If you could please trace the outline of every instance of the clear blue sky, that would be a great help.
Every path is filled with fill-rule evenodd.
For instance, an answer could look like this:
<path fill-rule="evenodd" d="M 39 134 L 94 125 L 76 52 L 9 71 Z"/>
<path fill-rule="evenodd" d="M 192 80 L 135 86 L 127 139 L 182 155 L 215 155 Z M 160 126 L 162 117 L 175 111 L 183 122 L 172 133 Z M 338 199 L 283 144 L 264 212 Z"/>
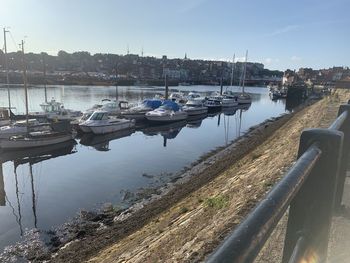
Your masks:
<path fill-rule="evenodd" d="M 249 50 L 249 61 L 263 62 L 267 68 L 283 70 L 287 68 L 296 69 L 303 67 L 321 68 L 335 66 L 350 66 L 350 0 L 122 0 L 0 0 L 0 27 L 9 26 L 14 40 L 9 37 L 8 44 L 9 52 L 18 48 L 14 45 L 26 36 L 26 50 L 31 53 L 44 51 L 55 55 L 60 49 L 69 52 L 80 51 L 125 54 L 129 43 L 131 53 L 140 54 L 143 46 L 145 55 L 176 57 L 184 57 L 185 52 L 191 58 L 216 59 L 230 60 L 234 52 L 239 59 L 245 55 L 245 49 Z M 0 39 L 0 47 L 4 46 Z"/>

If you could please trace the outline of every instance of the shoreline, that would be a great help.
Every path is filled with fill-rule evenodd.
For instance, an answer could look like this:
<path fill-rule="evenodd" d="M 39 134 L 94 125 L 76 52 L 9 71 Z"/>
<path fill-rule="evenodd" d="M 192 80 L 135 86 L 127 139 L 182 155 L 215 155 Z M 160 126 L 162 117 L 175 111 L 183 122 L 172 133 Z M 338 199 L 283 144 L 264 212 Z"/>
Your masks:
<path fill-rule="evenodd" d="M 201 187 L 209 183 L 218 175 L 262 143 L 279 128 L 294 116 L 295 113 L 289 113 L 281 116 L 266 120 L 259 124 L 250 128 L 245 134 L 233 141 L 226 148 L 219 147 L 204 155 L 197 161 L 192 164 L 190 168 L 179 175 L 177 180 L 168 184 L 153 192 L 145 199 L 133 205 L 125 210 L 113 212 L 111 207 L 102 209 L 106 212 L 99 214 L 84 213 L 82 216 L 92 222 L 92 226 L 96 231 L 83 230 L 87 223 L 84 223 L 82 229 L 78 230 L 76 238 L 61 246 L 59 250 L 54 254 L 51 262 L 76 262 L 77 258 L 81 261 L 86 260 L 109 245 L 118 241 L 141 228 L 148 223 L 156 216 Z M 94 242 L 93 251 L 91 246 L 84 247 L 83 243 L 90 244 Z M 97 226 L 96 221 L 103 224 Z M 74 259 L 69 257 L 74 255 Z"/>

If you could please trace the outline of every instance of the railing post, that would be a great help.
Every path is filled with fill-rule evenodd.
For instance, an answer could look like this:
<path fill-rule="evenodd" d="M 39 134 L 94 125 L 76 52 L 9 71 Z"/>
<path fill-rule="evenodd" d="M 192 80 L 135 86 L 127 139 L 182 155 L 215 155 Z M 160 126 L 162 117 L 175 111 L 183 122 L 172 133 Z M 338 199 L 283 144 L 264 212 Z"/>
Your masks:
<path fill-rule="evenodd" d="M 301 136 L 298 157 L 300 157 L 312 144 L 316 144 L 322 151 L 322 156 L 298 193 L 293 200 L 290 206 L 288 222 L 283 254 L 283 263 L 287 263 L 292 255 L 299 238 L 303 237 L 305 241 L 306 253 L 310 256 L 318 257 L 318 262 L 325 262 L 327 253 L 328 239 L 334 203 L 339 165 L 343 140 L 343 132 L 325 129 L 309 129 L 303 131 Z"/>
<path fill-rule="evenodd" d="M 350 105 L 348 104 L 343 104 L 345 105 L 341 105 L 338 112 L 338 116 L 340 116 L 343 112 L 347 111 L 348 112 L 347 117 L 345 121 L 340 130 L 344 133 L 343 147 L 339 175 L 337 185 L 337 190 L 335 200 L 335 209 L 336 211 L 340 211 L 342 206 L 342 200 L 347 169 L 349 159 L 350 141 Z"/>

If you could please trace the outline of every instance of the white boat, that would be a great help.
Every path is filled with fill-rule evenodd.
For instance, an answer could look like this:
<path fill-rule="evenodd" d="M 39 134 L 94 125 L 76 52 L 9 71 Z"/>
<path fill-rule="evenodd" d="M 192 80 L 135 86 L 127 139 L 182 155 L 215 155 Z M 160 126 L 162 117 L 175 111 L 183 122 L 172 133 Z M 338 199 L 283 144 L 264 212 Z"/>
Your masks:
<path fill-rule="evenodd" d="M 25 121 L 18 121 L 14 123 L 11 125 L 0 127 L 0 139 L 8 139 L 12 136 L 17 135 L 22 135 L 26 134 L 28 130 L 31 132 L 42 131 L 46 131 L 51 130 L 50 125 L 47 123 L 40 123 L 35 119 L 30 119 L 29 118 L 28 123 Z"/>
<path fill-rule="evenodd" d="M 183 111 L 187 112 L 188 116 L 191 116 L 205 114 L 208 112 L 208 107 L 204 105 L 205 100 L 202 98 L 196 98 L 194 99 L 188 100 L 186 104 L 183 108 Z"/>
<path fill-rule="evenodd" d="M 142 120 L 145 119 L 145 115 L 146 113 L 155 109 L 161 106 L 162 102 L 162 100 L 158 99 L 147 99 L 140 103 L 140 104 L 125 111 L 122 111 L 121 114 L 124 117 L 128 119 Z"/>
<path fill-rule="evenodd" d="M 5 150 L 12 150 L 25 149 L 45 146 L 57 144 L 68 141 L 73 139 L 72 134 L 47 131 L 40 132 L 32 132 L 28 134 L 12 136 L 8 139 L 0 139 L 0 147 Z"/>
<path fill-rule="evenodd" d="M 213 96 L 209 97 L 206 101 L 204 105 L 207 107 L 208 107 L 208 111 L 213 110 L 220 110 L 222 107 L 222 97 L 220 96 Z"/>
<path fill-rule="evenodd" d="M 169 100 L 171 100 L 177 103 L 182 104 L 186 103 L 187 99 L 185 95 L 183 94 L 185 93 L 179 92 L 173 92 L 175 93 L 171 93 L 169 97 Z"/>
<path fill-rule="evenodd" d="M 185 120 L 188 116 L 187 112 L 183 111 L 181 107 L 175 102 L 170 100 L 165 100 L 160 107 L 154 110 L 147 113 L 146 112 L 146 116 L 147 120 L 157 122 L 172 122 L 176 121 Z"/>
<path fill-rule="evenodd" d="M 194 99 L 199 98 L 202 96 L 198 93 L 194 92 L 189 92 L 189 94 L 187 96 L 187 100 L 191 100 Z"/>
<path fill-rule="evenodd" d="M 222 103 L 222 107 L 233 107 L 238 106 L 237 96 L 235 96 L 232 92 L 228 91 L 227 91 L 223 93 Z"/>
<path fill-rule="evenodd" d="M 0 108 L 0 127 L 3 126 L 5 126 L 10 124 L 10 120 L 9 111 L 7 108 Z"/>
<path fill-rule="evenodd" d="M 85 132 L 91 132 L 95 134 L 104 134 L 114 132 L 131 128 L 135 126 L 135 122 L 130 120 L 126 119 L 113 118 L 108 116 L 108 112 L 104 111 L 95 111 L 86 121 L 80 124 L 79 125 L 82 131 Z"/>
<path fill-rule="evenodd" d="M 94 111 L 98 110 L 105 111 L 110 115 L 118 115 L 120 114 L 122 110 L 126 110 L 130 107 L 129 106 L 127 101 L 119 101 L 107 99 L 103 99 L 101 104 L 97 104 L 95 105 L 91 108 L 86 111 Z"/>
<path fill-rule="evenodd" d="M 72 120 L 77 117 L 81 116 L 82 113 L 80 111 L 76 111 L 68 109 L 65 109 L 63 103 L 59 102 L 58 102 L 53 98 L 52 97 L 51 101 L 40 104 L 41 109 L 42 108 L 43 112 L 37 112 L 29 113 L 31 117 L 35 117 L 39 118 L 46 117 L 47 119 L 54 120 Z"/>

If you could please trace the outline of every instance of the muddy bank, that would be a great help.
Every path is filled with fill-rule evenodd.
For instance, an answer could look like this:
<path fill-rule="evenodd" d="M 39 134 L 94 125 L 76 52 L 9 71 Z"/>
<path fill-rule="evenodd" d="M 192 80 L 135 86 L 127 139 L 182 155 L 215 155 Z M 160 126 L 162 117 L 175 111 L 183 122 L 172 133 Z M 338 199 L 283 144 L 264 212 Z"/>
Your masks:
<path fill-rule="evenodd" d="M 143 196 L 146 200 L 138 203 L 126 210 L 114 212 L 107 217 L 109 221 L 113 218 L 113 223 L 107 225 L 99 226 L 95 224 L 94 231 L 78 230 L 75 227 L 75 238 L 70 239 L 71 243 L 63 249 L 60 249 L 54 256 L 51 262 L 74 262 L 83 261 L 88 259 L 102 249 L 118 241 L 136 231 L 151 221 L 154 217 L 170 207 L 177 202 L 209 182 L 219 174 L 224 171 L 231 165 L 262 143 L 267 138 L 277 129 L 289 120 L 294 114 L 289 114 L 276 118 L 270 119 L 257 126 L 253 127 L 243 136 L 224 149 L 217 149 L 202 158 L 203 160 L 185 172 L 174 177 L 173 182 L 158 190 L 161 193 L 151 193 Z"/>

